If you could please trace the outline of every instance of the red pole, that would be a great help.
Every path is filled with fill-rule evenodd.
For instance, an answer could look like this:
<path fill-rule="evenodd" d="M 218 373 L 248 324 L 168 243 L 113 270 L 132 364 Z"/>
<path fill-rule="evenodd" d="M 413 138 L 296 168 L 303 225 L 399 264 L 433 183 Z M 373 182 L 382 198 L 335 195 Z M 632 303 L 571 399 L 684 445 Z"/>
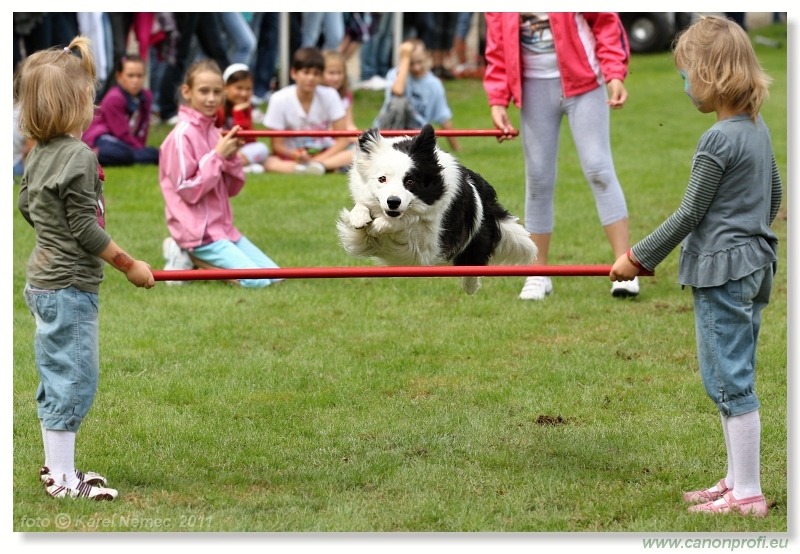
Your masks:
<path fill-rule="evenodd" d="M 261 137 L 359 137 L 364 131 L 355 130 L 241 130 L 236 134 L 242 138 Z M 503 135 L 502 131 L 498 129 L 440 129 L 436 131 L 436 136 L 449 137 L 495 137 Z M 380 130 L 380 134 L 385 137 L 410 136 L 420 133 L 419 129 L 400 130 L 394 129 Z M 514 136 L 518 135 L 518 131 L 514 130 L 510 134 Z"/>
<path fill-rule="evenodd" d="M 578 265 L 566 266 L 550 265 L 548 266 L 385 266 L 363 267 L 311 267 L 227 270 L 223 269 L 205 270 L 157 270 L 152 272 L 156 281 L 228 280 L 247 279 L 340 278 L 407 277 L 517 276 L 609 276 L 611 265 Z"/>

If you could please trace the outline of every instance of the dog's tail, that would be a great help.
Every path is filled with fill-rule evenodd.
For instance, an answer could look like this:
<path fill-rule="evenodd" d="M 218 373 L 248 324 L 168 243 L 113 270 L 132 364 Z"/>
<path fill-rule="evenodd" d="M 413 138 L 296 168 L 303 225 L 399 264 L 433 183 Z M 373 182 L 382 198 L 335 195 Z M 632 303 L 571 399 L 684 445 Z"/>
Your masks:
<path fill-rule="evenodd" d="M 500 224 L 501 238 L 493 253 L 490 263 L 496 265 L 530 265 L 534 263 L 538 254 L 538 250 L 530 235 L 520 223 L 516 217 L 512 217 L 504 220 Z"/>

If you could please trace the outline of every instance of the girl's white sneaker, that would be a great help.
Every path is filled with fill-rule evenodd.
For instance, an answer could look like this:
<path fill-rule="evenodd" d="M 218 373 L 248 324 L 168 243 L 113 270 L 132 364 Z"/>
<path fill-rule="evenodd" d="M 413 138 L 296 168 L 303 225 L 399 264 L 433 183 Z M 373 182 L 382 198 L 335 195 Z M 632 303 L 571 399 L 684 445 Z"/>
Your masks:
<path fill-rule="evenodd" d="M 611 292 L 612 296 L 620 298 L 633 297 L 638 295 L 640 291 L 638 277 L 634 277 L 634 280 L 624 281 L 615 281 L 612 283 Z"/>
<path fill-rule="evenodd" d="M 552 282 L 549 277 L 537 276 L 532 276 L 527 278 L 518 298 L 524 300 L 542 300 L 548 295 L 552 294 L 553 290 Z"/>

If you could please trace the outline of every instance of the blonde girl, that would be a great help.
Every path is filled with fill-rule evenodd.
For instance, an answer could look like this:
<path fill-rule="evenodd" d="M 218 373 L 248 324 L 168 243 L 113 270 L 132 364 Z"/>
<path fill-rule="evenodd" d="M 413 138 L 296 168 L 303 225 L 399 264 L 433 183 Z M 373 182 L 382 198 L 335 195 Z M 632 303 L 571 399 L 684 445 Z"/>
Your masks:
<path fill-rule="evenodd" d="M 154 287 L 154 278 L 147 262 L 134 259 L 116 244 L 105 230 L 104 175 L 95 155 L 80 138 L 94 115 L 95 69 L 89 38 L 78 36 L 65 48 L 55 48 L 36 52 L 26 59 L 15 80 L 21 131 L 37 143 L 27 158 L 18 199 L 18 208 L 35 231 L 36 243 L 27 265 L 24 298 L 37 323 L 34 341 L 35 361 L 40 379 L 36 395 L 44 448 L 44 463 L 39 472 L 46 493 L 51 497 L 114 500 L 119 491 L 108 487 L 106 478 L 94 472 L 83 473 L 75 468 L 76 434 L 94 401 L 99 379 L 98 296 L 105 261 L 122 272 L 134 286 L 148 288 Z"/>
<path fill-rule="evenodd" d="M 674 62 L 684 82 L 684 90 L 699 112 L 716 114 L 716 123 L 701 136 L 694 156 L 687 191 L 677 211 L 650 234 L 617 259 L 610 273 L 611 281 L 632 280 L 642 268 L 652 270 L 681 243 L 678 281 L 693 290 L 696 338 L 701 379 L 707 394 L 719 410 L 727 458 L 727 472 L 710 487 L 684 493 L 684 501 L 691 503 L 690 512 L 712 514 L 737 513 L 759 517 L 767 516 L 768 508 L 760 483 L 760 403 L 755 390 L 756 352 L 763 310 L 769 302 L 777 259 L 778 239 L 770 227 L 782 203 L 782 186 L 768 129 L 759 112 L 770 82 L 759 63 L 746 32 L 732 20 L 708 15 L 691 26 L 678 38 L 674 51 Z"/>
<path fill-rule="evenodd" d="M 159 164 L 159 182 L 164 199 L 167 225 L 171 235 L 162 244 L 167 269 L 191 269 L 194 265 L 231 269 L 274 268 L 278 266 L 234 226 L 231 198 L 239 194 L 245 183 L 243 167 L 238 152 L 244 141 L 236 135 L 242 127 L 235 125 L 227 132 L 216 126 L 217 115 L 224 102 L 224 85 L 222 73 L 214 60 L 203 59 L 192 64 L 187 71 L 181 93 L 184 103 L 179 109 L 177 124 L 163 142 Z M 240 286 L 258 288 L 265 287 L 275 282 L 269 279 L 244 279 L 236 281 Z"/>
<path fill-rule="evenodd" d="M 334 50 L 325 50 L 323 53 L 325 64 L 323 72 L 323 85 L 334 88 L 339 94 L 346 112 L 345 120 L 347 130 L 357 130 L 354 120 L 353 113 L 353 94 L 349 86 L 346 69 L 346 60 L 343 54 Z"/>

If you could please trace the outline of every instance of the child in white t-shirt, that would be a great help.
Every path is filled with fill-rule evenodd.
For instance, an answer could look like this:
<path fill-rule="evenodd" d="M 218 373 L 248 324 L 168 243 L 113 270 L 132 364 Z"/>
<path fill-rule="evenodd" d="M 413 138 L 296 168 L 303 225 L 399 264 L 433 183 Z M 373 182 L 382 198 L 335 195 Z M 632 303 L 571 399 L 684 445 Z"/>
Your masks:
<path fill-rule="evenodd" d="M 312 130 L 317 131 L 346 130 L 346 114 L 340 96 L 335 89 L 321 85 L 325 62 L 319 49 L 311 47 L 298 49 L 293 57 L 290 75 L 294 83 L 272 94 L 264 119 L 264 126 L 271 130 Z M 345 168 L 352 163 L 352 151 L 348 147 L 350 143 L 347 137 L 272 137 L 272 153 L 264 164 L 267 171 L 282 173 L 302 173 L 318 175 Z"/>

